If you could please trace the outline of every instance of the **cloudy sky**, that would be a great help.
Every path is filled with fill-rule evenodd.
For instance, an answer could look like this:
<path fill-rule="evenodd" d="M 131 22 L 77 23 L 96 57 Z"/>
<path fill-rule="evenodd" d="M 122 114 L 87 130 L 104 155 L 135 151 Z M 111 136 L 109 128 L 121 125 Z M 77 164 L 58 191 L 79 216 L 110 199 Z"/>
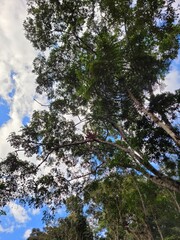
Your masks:
<path fill-rule="evenodd" d="M 33 110 L 42 108 L 39 104 L 32 99 L 37 98 L 43 104 L 45 101 L 42 96 L 35 96 L 35 76 L 31 73 L 32 69 L 32 62 L 36 54 L 30 43 L 25 38 L 22 24 L 26 16 L 26 4 L 25 0 L 0 0 L 1 5 L 0 10 L 0 158 L 4 158 L 11 149 L 7 141 L 6 140 L 10 132 L 14 131 L 18 131 L 22 124 L 27 122 L 33 111 Z M 0 216 L 0 240 L 15 240 L 26 239 L 31 231 L 32 227 L 40 227 L 42 226 L 41 222 L 42 214 L 39 210 L 30 209 L 26 209 L 18 204 L 10 202 L 6 208 L 7 216 L 4 217 Z"/>
<path fill-rule="evenodd" d="M 1 4 L 0 11 L 0 158 L 4 158 L 11 149 L 11 148 L 6 140 L 10 132 L 18 131 L 21 125 L 27 122 L 34 109 L 40 109 L 41 107 L 37 102 L 32 99 L 36 98 L 40 103 L 45 103 L 45 98 L 35 95 L 35 77 L 32 73 L 32 62 L 37 53 L 34 50 L 29 42 L 25 39 L 22 23 L 26 16 L 26 0 L 0 0 Z M 26 209 L 18 204 L 16 203 L 10 202 L 6 209 L 8 214 L 4 217 L 0 217 L 0 240 L 18 240 L 27 238 L 31 231 L 32 227 L 41 227 L 42 225 L 40 220 L 42 216 L 41 211 L 32 209 Z M 180 87 L 180 71 L 179 66 L 180 60 L 179 58 L 174 61 L 171 71 L 168 75 L 166 80 L 167 90 L 172 91 Z M 180 0 L 176 0 L 176 4 L 180 3 Z"/>

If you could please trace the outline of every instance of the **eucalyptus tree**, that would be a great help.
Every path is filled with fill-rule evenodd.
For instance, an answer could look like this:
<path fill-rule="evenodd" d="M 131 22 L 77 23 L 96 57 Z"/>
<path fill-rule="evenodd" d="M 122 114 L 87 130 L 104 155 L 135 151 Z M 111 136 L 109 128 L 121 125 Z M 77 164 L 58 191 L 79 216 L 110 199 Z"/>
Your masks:
<path fill-rule="evenodd" d="M 174 204 L 174 199 L 169 191 L 160 188 L 150 181 L 145 180 L 142 176 L 131 174 L 121 175 L 113 174 L 102 180 L 97 180 L 90 184 L 85 189 L 85 202 L 89 202 L 88 213 L 90 217 L 96 220 L 97 224 L 94 230 L 95 232 L 100 233 L 106 228 L 106 240 L 121 240 L 119 239 L 130 240 L 134 239 L 141 240 L 158 240 L 179 239 L 180 225 L 179 227 L 180 216 L 179 205 Z M 178 194 L 176 197 L 176 199 L 179 199 L 180 195 Z"/>
<path fill-rule="evenodd" d="M 172 61 L 178 56 L 180 27 L 178 12 L 174 6 L 174 0 L 118 0 L 81 0 L 77 1 L 69 0 L 28 0 L 28 16 L 24 24 L 26 36 L 32 43 L 39 53 L 34 62 L 34 72 L 37 76 L 37 93 L 47 94 L 49 101 L 49 110 L 35 111 L 29 124 L 21 129 L 19 134 L 12 133 L 9 138 L 10 143 L 15 149 L 1 165 L 6 178 L 10 177 L 25 184 L 16 184 L 17 192 L 24 197 L 31 204 L 39 206 L 45 203 L 50 204 L 52 208 L 61 204 L 63 198 L 70 190 L 79 191 L 84 184 L 97 178 L 102 179 L 112 171 L 120 174 L 129 169 L 133 170 L 159 186 L 173 191 L 180 192 L 179 172 L 180 172 L 179 152 L 180 141 L 178 125 L 180 91 L 178 90 L 174 93 L 166 92 L 155 94 L 155 89 L 160 87 L 170 69 Z M 37 164 L 29 164 L 28 160 L 21 159 L 19 152 L 24 151 L 26 157 L 37 156 Z M 76 174 L 77 166 L 82 166 L 85 170 L 80 175 Z M 66 164 L 68 168 L 67 174 L 63 175 L 62 164 Z M 42 170 L 41 166 L 46 167 L 49 171 L 46 175 Z M 78 131 L 79 124 L 84 126 Z M 75 116 L 80 122 L 75 121 Z"/>

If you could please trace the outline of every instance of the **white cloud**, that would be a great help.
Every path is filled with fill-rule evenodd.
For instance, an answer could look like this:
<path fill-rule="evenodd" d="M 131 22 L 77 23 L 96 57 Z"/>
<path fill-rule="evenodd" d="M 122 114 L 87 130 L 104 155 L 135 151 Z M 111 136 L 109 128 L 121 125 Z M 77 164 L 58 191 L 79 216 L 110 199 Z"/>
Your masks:
<path fill-rule="evenodd" d="M 0 232 L 9 233 L 10 233 L 14 231 L 14 225 L 9 226 L 11 227 L 4 228 L 1 224 L 0 226 Z"/>
<path fill-rule="evenodd" d="M 24 234 L 23 237 L 25 239 L 27 239 L 30 235 L 32 231 L 32 229 L 27 229 Z"/>
<path fill-rule="evenodd" d="M 180 50 L 178 56 L 175 60 L 174 59 L 171 65 L 170 70 L 166 77 L 165 82 L 164 82 L 166 86 L 165 91 L 167 91 L 174 92 L 175 90 L 180 88 Z M 180 0 L 179 1 L 179 5 L 180 4 Z M 177 3 L 178 1 L 176 1 L 176 5 Z"/>
<path fill-rule="evenodd" d="M 171 71 L 167 76 L 165 80 L 165 84 L 166 86 L 165 90 L 168 91 L 173 92 L 177 89 L 180 88 L 180 73 L 179 71 L 175 69 L 176 70 Z"/>
<path fill-rule="evenodd" d="M 180 50 L 178 56 L 175 60 L 174 59 L 170 67 L 170 71 L 169 72 L 166 76 L 164 82 L 163 80 L 162 85 L 155 90 L 155 94 L 159 94 L 163 92 L 170 92 L 174 93 L 175 91 L 176 90 L 180 88 Z"/>
<path fill-rule="evenodd" d="M 33 100 L 35 93 L 36 84 L 35 83 L 35 77 L 32 73 L 32 63 L 37 53 L 36 53 L 31 44 L 25 37 L 23 26 L 23 22 L 26 17 L 26 0 L 1 0 L 0 15 L 0 50 L 1 54 L 0 63 L 0 97 L 7 101 L 10 107 L 10 120 L 1 126 L 0 131 L 0 140 L 1 144 L 0 151 L 0 157 L 5 158 L 8 152 L 13 151 L 9 144 L 6 140 L 10 133 L 14 131 L 18 132 L 22 124 L 23 117 L 27 116 L 31 116 L 33 110 L 41 108 L 39 104 Z M 12 90 L 16 90 L 12 99 L 9 94 Z M 43 103 L 46 101 L 42 95 L 38 100 Z M 12 71 L 15 73 L 12 80 Z"/>
<path fill-rule="evenodd" d="M 25 90 L 27 90 L 26 86 L 29 85 L 29 91 L 32 92 L 32 83 L 28 84 L 30 79 L 32 76 L 28 77 L 29 74 L 27 70 L 27 66 L 31 65 L 32 61 L 31 60 L 35 57 L 35 53 L 29 42 L 26 39 L 24 35 L 23 24 L 22 26 L 24 20 L 26 16 L 26 8 L 25 1 L 21 0 L 11 1 L 2 0 L 1 3 L 0 13 L 1 17 L 0 22 L 0 32 L 1 30 L 0 38 L 1 58 L 0 62 L 1 70 L 0 79 L 1 85 L 0 94 L 4 99 L 9 100 L 8 93 L 15 87 L 20 87 L 22 92 L 24 92 L 23 88 L 25 87 Z M 10 74 L 12 70 L 18 74 L 15 82 L 15 86 L 14 86 L 10 78 Z M 24 73 L 25 75 L 21 74 Z M 27 77 L 26 79 L 23 78 Z"/>
<path fill-rule="evenodd" d="M 29 220 L 31 219 L 29 217 L 26 210 L 21 206 L 13 202 L 10 202 L 8 205 L 10 214 L 11 214 L 18 223 L 24 223 L 28 221 Z"/>
<path fill-rule="evenodd" d="M 40 213 L 40 209 L 36 208 L 38 209 L 32 209 L 31 214 L 34 215 L 38 215 Z"/>

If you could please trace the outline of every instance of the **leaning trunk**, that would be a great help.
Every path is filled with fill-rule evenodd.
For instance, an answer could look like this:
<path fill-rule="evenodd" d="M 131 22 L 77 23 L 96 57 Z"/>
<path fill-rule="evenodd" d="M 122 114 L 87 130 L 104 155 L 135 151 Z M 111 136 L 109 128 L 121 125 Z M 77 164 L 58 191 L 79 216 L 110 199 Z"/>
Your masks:
<path fill-rule="evenodd" d="M 143 113 L 151 119 L 151 121 L 152 121 L 164 130 L 173 140 L 177 145 L 178 146 L 180 147 L 180 138 L 173 130 L 173 128 L 172 128 L 162 121 L 154 114 L 144 107 L 144 105 L 139 102 L 132 93 L 131 91 L 127 90 L 130 98 L 133 102 L 135 106 L 135 108 Z"/>

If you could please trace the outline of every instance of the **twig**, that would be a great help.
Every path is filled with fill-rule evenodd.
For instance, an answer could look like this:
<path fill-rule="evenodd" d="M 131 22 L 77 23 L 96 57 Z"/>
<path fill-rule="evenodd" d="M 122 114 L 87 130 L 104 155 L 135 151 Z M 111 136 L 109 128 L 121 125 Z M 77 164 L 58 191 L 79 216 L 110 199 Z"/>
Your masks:
<path fill-rule="evenodd" d="M 32 99 L 40 105 L 44 107 L 49 107 L 50 105 L 43 104 L 38 101 L 38 100 L 34 98 Z"/>

